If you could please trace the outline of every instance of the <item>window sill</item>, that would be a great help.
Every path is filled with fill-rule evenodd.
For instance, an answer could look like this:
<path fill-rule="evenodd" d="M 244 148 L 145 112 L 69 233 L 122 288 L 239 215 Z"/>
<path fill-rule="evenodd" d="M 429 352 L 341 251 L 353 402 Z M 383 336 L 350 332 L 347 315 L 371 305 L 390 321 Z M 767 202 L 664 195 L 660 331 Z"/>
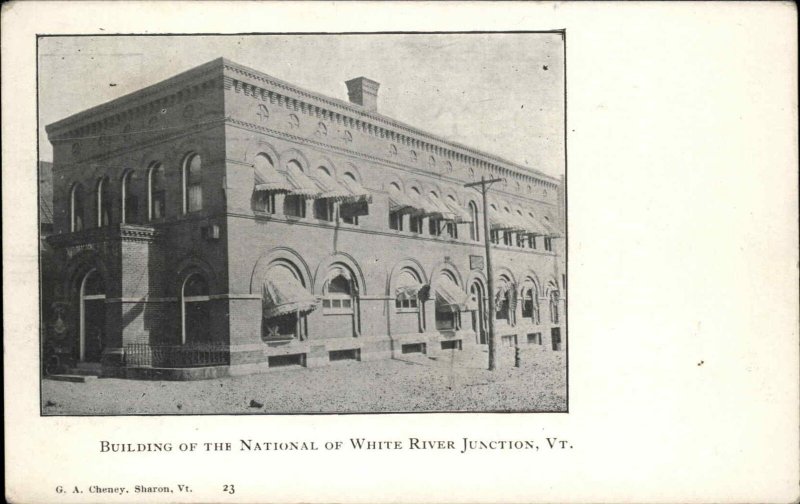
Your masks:
<path fill-rule="evenodd" d="M 396 308 L 396 313 L 412 313 L 416 314 L 420 312 L 418 308 Z"/>
<path fill-rule="evenodd" d="M 322 312 L 323 316 L 334 315 L 351 315 L 354 313 L 352 309 L 339 309 L 323 308 Z"/>

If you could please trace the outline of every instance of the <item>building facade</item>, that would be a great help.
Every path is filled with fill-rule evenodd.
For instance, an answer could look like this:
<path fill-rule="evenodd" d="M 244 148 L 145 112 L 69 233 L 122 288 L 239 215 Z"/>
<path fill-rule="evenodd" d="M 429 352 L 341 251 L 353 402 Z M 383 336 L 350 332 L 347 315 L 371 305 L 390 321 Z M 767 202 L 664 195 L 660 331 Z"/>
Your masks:
<path fill-rule="evenodd" d="M 377 109 L 378 83 L 362 77 L 347 82 L 349 101 L 325 97 L 222 58 L 47 126 L 54 152 L 53 233 L 50 239 L 62 277 L 50 287 L 64 309 L 58 321 L 63 330 L 55 334 L 51 321 L 45 324 L 46 338 L 54 340 L 55 368 L 96 362 L 106 375 L 190 378 L 252 372 L 288 364 L 319 366 L 341 359 L 383 359 L 411 352 L 434 353 L 472 348 L 485 343 L 490 315 L 495 321 L 499 346 L 536 345 L 548 351 L 565 349 L 565 296 L 564 181 L 447 140 L 381 115 Z M 504 178 L 490 189 L 490 236 L 484 236 L 482 202 L 478 191 L 463 186 L 484 176 Z M 483 260 L 485 239 L 492 240 L 497 311 L 487 314 L 487 281 Z"/>

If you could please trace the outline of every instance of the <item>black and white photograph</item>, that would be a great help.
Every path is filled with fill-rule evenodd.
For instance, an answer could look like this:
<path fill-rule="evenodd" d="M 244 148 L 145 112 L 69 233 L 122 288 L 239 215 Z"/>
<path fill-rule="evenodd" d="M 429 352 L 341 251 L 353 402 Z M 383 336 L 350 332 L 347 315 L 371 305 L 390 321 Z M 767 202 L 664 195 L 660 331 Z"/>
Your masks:
<path fill-rule="evenodd" d="M 387 503 L 770 503 L 800 502 L 800 281 L 798 155 L 797 7 L 785 2 L 260 1 L 11 0 L 0 7 L 2 157 L 5 500 L 14 503 Z"/>
<path fill-rule="evenodd" d="M 38 43 L 41 415 L 128 415 L 471 412 L 568 412 L 568 390 L 565 31 L 534 32 L 191 35 L 40 36 Z"/>

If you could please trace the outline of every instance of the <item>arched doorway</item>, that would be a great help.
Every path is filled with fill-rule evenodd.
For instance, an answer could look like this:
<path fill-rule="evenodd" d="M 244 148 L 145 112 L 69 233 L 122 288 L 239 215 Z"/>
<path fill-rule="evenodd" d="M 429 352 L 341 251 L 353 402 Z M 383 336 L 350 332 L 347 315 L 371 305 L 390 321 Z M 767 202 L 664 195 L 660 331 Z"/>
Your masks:
<path fill-rule="evenodd" d="M 484 289 L 481 283 L 476 280 L 471 284 L 470 291 L 473 311 L 472 324 L 473 331 L 476 333 L 478 342 L 480 344 L 487 344 L 487 328 L 485 314 L 485 302 L 486 298 L 484 293 Z"/>
<path fill-rule="evenodd" d="M 209 292 L 207 283 L 204 277 L 197 273 L 191 273 L 184 281 L 182 288 L 182 344 L 210 343 L 210 333 Z"/>
<path fill-rule="evenodd" d="M 93 268 L 84 275 L 81 281 L 79 289 L 79 334 L 78 359 L 82 362 L 100 362 L 105 343 L 105 288 L 101 277 L 97 270 Z"/>

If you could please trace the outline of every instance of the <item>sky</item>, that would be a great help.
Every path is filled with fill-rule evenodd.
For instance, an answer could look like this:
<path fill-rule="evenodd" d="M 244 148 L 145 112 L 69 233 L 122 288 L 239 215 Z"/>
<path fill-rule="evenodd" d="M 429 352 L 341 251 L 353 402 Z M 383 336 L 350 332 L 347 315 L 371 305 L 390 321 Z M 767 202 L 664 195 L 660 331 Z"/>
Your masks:
<path fill-rule="evenodd" d="M 39 82 L 40 160 L 52 160 L 52 150 L 43 126 L 137 90 L 221 56 L 318 93 L 347 101 L 345 81 L 362 75 L 379 82 L 378 112 L 423 130 L 558 177 L 564 172 L 564 64 L 562 36 L 555 33 L 517 34 L 304 35 L 156 36 L 47 37 L 39 39 Z"/>

